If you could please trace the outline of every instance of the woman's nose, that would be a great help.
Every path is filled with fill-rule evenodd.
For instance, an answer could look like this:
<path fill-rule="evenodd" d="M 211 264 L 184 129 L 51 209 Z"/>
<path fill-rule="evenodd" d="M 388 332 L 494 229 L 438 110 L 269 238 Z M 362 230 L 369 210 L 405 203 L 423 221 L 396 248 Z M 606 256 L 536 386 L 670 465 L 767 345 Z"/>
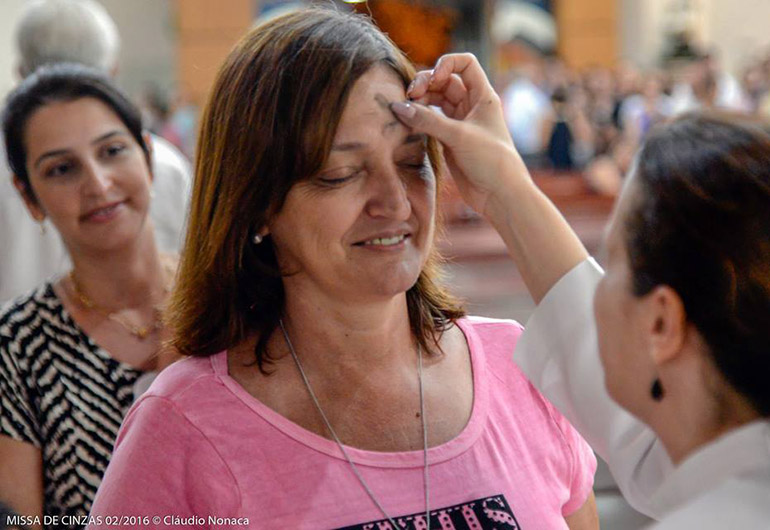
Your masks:
<path fill-rule="evenodd" d="M 395 166 L 389 164 L 372 176 L 371 193 L 368 204 L 368 213 L 374 217 L 385 217 L 400 220 L 407 220 L 411 215 L 411 203 L 409 199 L 407 182 Z"/>
<path fill-rule="evenodd" d="M 85 181 L 84 186 L 86 193 L 92 195 L 100 195 L 105 193 L 112 185 L 112 176 L 108 168 L 105 167 L 97 162 L 89 162 L 84 164 Z"/>

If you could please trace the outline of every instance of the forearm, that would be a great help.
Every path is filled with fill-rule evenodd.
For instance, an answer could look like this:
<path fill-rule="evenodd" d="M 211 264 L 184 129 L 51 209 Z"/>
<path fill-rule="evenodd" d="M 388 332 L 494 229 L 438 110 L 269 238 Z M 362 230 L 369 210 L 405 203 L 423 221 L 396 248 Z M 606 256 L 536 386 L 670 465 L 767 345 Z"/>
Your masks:
<path fill-rule="evenodd" d="M 593 491 L 582 507 L 570 515 L 565 517 L 565 521 L 570 530 L 599 530 L 600 526 L 595 497 Z"/>
<path fill-rule="evenodd" d="M 528 175 L 520 159 L 510 163 L 511 178 L 505 179 L 506 185 L 490 196 L 484 214 L 503 239 L 534 301 L 539 303 L 552 286 L 566 273 L 589 256 L 580 240 L 556 207 L 537 187 Z"/>
<path fill-rule="evenodd" d="M 5 435 L 0 435 L 0 502 L 19 515 L 43 517 L 43 479 L 42 458 L 40 450 L 31 444 L 13 439 Z"/>

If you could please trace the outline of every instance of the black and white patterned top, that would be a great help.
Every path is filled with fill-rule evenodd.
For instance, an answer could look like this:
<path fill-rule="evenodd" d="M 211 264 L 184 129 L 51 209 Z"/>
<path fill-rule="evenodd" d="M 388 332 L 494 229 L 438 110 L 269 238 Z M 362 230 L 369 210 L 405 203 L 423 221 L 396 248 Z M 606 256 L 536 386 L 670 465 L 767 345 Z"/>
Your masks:
<path fill-rule="evenodd" d="M 88 513 L 109 460 L 121 421 L 134 399 L 134 384 L 142 372 L 113 358 L 89 338 L 70 316 L 53 290 L 51 283 L 45 283 L 32 292 L 0 308 L 0 434 L 34 445 L 42 451 L 44 478 L 44 515 L 84 515 Z"/>

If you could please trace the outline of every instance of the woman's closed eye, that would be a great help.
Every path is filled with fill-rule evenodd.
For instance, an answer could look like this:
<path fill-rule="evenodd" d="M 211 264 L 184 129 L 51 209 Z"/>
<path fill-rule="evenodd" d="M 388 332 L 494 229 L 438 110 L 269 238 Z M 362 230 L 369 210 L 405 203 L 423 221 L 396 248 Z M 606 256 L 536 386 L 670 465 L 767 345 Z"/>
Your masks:
<path fill-rule="evenodd" d="M 418 157 L 410 157 L 397 163 L 399 167 L 408 172 L 416 174 L 421 177 L 426 178 L 432 175 L 432 170 L 429 159 L 425 154 Z"/>
<path fill-rule="evenodd" d="M 347 167 L 338 169 L 323 173 L 317 178 L 318 182 L 325 186 L 331 187 L 340 185 L 345 183 L 364 173 L 365 168 L 363 166 L 351 168 Z"/>
<path fill-rule="evenodd" d="M 412 158 L 402 161 L 398 163 L 399 167 L 406 169 L 418 170 L 422 170 L 427 166 L 428 162 L 424 157 L 417 159 Z"/>

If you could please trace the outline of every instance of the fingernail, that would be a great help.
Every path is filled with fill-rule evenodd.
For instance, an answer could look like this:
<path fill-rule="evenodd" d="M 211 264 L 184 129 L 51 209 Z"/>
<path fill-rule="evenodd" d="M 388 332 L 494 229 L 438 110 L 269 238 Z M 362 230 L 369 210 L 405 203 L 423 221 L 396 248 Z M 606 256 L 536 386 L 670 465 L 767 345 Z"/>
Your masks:
<path fill-rule="evenodd" d="M 412 119 L 416 114 L 417 110 L 413 104 L 406 102 L 393 102 L 391 105 L 391 110 L 396 114 L 401 117 L 408 119 Z"/>
<path fill-rule="evenodd" d="M 411 82 L 407 88 L 406 93 L 408 95 L 413 91 L 416 85 L 416 77 L 415 79 L 411 81 Z"/>
<path fill-rule="evenodd" d="M 436 68 L 434 68 L 431 72 L 429 80 L 429 85 L 433 83 L 435 79 L 436 75 Z"/>

